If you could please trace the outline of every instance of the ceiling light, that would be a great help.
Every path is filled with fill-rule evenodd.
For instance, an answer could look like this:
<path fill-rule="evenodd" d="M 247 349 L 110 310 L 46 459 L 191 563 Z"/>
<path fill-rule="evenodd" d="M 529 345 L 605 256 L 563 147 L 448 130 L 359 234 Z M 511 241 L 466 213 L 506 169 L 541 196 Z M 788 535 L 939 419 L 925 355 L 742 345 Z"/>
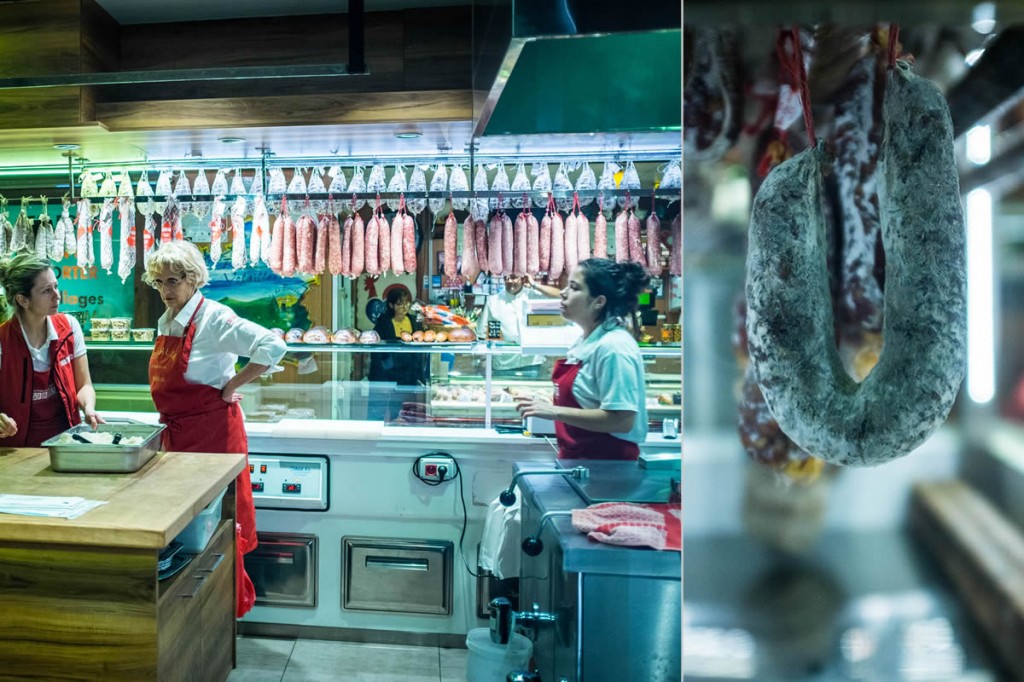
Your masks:
<path fill-rule="evenodd" d="M 58 150 L 65 151 L 76 150 L 80 148 L 80 145 L 76 143 L 56 143 L 52 145 L 53 148 Z"/>
<path fill-rule="evenodd" d="M 423 133 L 416 127 L 403 127 L 396 130 L 394 137 L 398 139 L 416 139 L 422 137 Z"/>
<path fill-rule="evenodd" d="M 978 33 L 986 35 L 991 33 L 995 27 L 995 4 L 991 2 L 982 2 L 974 7 L 972 13 L 972 28 Z"/>
<path fill-rule="evenodd" d="M 245 142 L 245 138 L 240 137 L 228 136 L 218 138 L 218 142 L 225 144 L 236 144 Z"/>

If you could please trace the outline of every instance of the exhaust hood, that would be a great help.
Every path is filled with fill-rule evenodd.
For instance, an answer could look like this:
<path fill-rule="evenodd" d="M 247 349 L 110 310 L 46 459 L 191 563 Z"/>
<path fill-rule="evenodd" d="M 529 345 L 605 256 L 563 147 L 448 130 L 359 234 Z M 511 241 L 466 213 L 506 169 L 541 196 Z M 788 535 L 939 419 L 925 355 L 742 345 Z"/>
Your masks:
<path fill-rule="evenodd" d="M 605 0 L 475 0 L 473 11 L 473 42 L 474 136 L 675 131 L 681 130 L 681 3 L 677 0 L 645 0 L 641 7 Z"/>

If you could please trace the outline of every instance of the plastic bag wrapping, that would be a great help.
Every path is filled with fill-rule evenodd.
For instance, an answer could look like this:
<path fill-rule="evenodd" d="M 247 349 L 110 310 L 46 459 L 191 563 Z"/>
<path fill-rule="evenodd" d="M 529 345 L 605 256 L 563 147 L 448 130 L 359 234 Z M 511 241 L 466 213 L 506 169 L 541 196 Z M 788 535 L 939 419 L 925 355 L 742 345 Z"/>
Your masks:
<path fill-rule="evenodd" d="M 432 196 L 429 200 L 429 206 L 432 213 L 436 215 L 440 213 L 443 209 L 447 200 L 445 195 L 448 190 L 449 181 L 447 167 L 443 164 L 438 164 L 432 177 L 430 184 L 430 192 Z"/>
<path fill-rule="evenodd" d="M 92 266 L 94 262 L 94 252 L 92 234 L 91 203 L 89 198 L 83 196 L 76 205 L 76 216 L 75 220 L 77 245 L 76 250 L 76 265 L 81 268 L 87 268 Z"/>
<path fill-rule="evenodd" d="M 534 205 L 540 208 L 546 208 L 548 204 L 548 194 L 552 189 L 552 180 L 548 164 L 544 162 L 538 162 L 533 164 L 530 174 L 534 177 L 533 190 L 535 194 L 534 201 Z"/>
<path fill-rule="evenodd" d="M 178 200 L 179 210 L 184 214 L 190 213 L 192 209 L 192 205 L 190 199 L 192 192 L 186 172 L 183 170 L 178 173 L 178 177 L 174 183 L 173 192 Z"/>
<path fill-rule="evenodd" d="M 331 178 L 327 191 L 329 194 L 338 195 L 343 194 L 347 188 L 347 179 L 343 169 L 339 166 L 331 166 L 327 172 L 327 176 Z"/>
<path fill-rule="evenodd" d="M 51 254 L 54 250 L 55 238 L 54 229 L 46 209 L 46 203 L 44 198 L 39 219 L 39 224 L 36 230 L 34 241 L 34 250 L 36 257 L 42 260 L 49 260 Z"/>
<path fill-rule="evenodd" d="M 51 255 L 51 260 L 59 261 L 63 259 L 66 254 L 74 254 L 77 249 L 74 226 L 70 216 L 70 202 L 66 197 L 62 203 L 62 213 L 56 224 L 54 238 L 54 249 Z M 2 209 L 4 213 L 0 220 L 6 220 L 6 205 Z M 2 237 L 3 228 L 0 224 L 0 237 Z M 0 246 L 0 253 L 4 252 L 2 246 Z"/>
<path fill-rule="evenodd" d="M 249 193 L 253 195 L 262 194 L 264 190 L 263 174 L 261 169 L 258 168 L 254 170 L 253 179 L 249 188 Z"/>
<path fill-rule="evenodd" d="M 127 170 L 122 170 L 119 177 L 117 194 L 122 197 L 126 197 L 130 199 L 134 198 L 134 193 L 132 187 L 132 182 L 129 174 Z"/>
<path fill-rule="evenodd" d="M 304 173 L 304 169 L 298 167 L 293 169 L 292 177 L 287 188 L 287 194 L 292 195 L 303 195 L 307 194 L 307 188 Z"/>
<path fill-rule="evenodd" d="M 404 166 L 396 164 L 394 173 L 387 186 L 387 192 L 392 193 L 404 193 L 407 189 L 407 178 Z M 400 205 L 401 199 L 399 197 L 386 199 L 386 203 L 390 210 L 397 211 Z"/>
<path fill-rule="evenodd" d="M 118 205 L 119 221 L 119 251 L 117 272 L 121 279 L 122 283 L 126 282 L 136 265 L 136 242 L 135 207 L 133 202 L 129 200 L 121 200 Z"/>
<path fill-rule="evenodd" d="M 371 169 L 366 186 L 366 191 L 379 193 L 385 191 L 386 187 L 386 173 L 383 164 L 374 164 Z"/>
<path fill-rule="evenodd" d="M 476 220 L 486 220 L 489 211 L 487 198 L 473 198 L 470 202 L 470 211 Z M 478 165 L 474 176 L 473 187 L 473 192 L 487 192 L 489 189 L 486 167 L 482 165 Z"/>
<path fill-rule="evenodd" d="M 212 202 L 208 200 L 211 190 L 205 171 L 198 169 L 193 184 L 192 191 L 193 197 L 205 197 L 206 199 L 192 202 L 192 214 L 202 220 L 210 211 L 212 207 Z"/>
<path fill-rule="evenodd" d="M 425 171 L 429 166 L 418 165 L 414 165 L 412 174 L 410 178 L 407 191 L 411 194 L 426 192 L 427 187 Z M 406 205 L 406 209 L 413 214 L 417 215 L 423 211 L 427 205 L 427 200 L 424 198 L 407 198 Z"/>
<path fill-rule="evenodd" d="M 231 209 L 232 241 L 232 256 L 231 258 L 233 270 L 237 270 L 245 267 L 246 257 L 245 220 L 247 208 L 247 201 L 245 195 L 240 195 L 236 197 Z"/>
<path fill-rule="evenodd" d="M 273 168 L 269 170 L 267 194 L 271 198 L 286 194 L 287 184 L 283 169 Z M 278 213 L 279 209 L 278 205 L 273 201 L 267 206 L 271 213 Z"/>
<path fill-rule="evenodd" d="M 80 192 L 80 197 L 92 198 L 98 196 L 97 177 L 98 177 L 96 173 L 92 171 L 85 171 L 79 176 Z"/>
<path fill-rule="evenodd" d="M 636 206 L 636 199 L 639 195 L 639 191 L 641 188 L 639 177 L 633 161 L 628 161 L 620 184 L 618 189 L 626 189 L 632 192 L 631 202 Z M 622 196 L 617 198 L 617 203 L 620 208 L 626 208 L 628 197 Z"/>
<path fill-rule="evenodd" d="M 241 167 L 234 170 L 229 189 L 229 193 L 236 196 L 246 194 L 246 188 Z"/>
<path fill-rule="evenodd" d="M 603 168 L 602 173 L 598 181 L 597 186 L 598 190 L 616 190 L 615 174 L 622 168 L 613 162 L 605 162 Z M 615 201 L 612 195 L 607 195 L 601 194 L 601 200 L 602 209 L 607 217 L 611 217 L 614 211 Z"/>
<path fill-rule="evenodd" d="M 175 240 L 183 239 L 180 212 L 175 195 L 170 195 L 167 201 L 161 218 L 160 239 L 160 244 Z"/>
<path fill-rule="evenodd" d="M 264 196 L 259 192 L 254 199 L 252 226 L 250 237 L 249 259 L 250 265 L 254 266 L 260 261 L 268 263 L 269 259 L 270 239 L 270 220 Z"/>
<path fill-rule="evenodd" d="M 503 195 L 500 200 L 496 195 L 494 198 L 489 199 L 488 205 L 492 210 L 500 208 L 505 208 L 508 204 L 508 194 L 510 191 L 510 182 L 504 164 L 498 162 L 497 167 L 497 171 L 491 187 L 491 192 L 501 192 Z"/>
<path fill-rule="evenodd" d="M 224 216 L 227 206 L 223 195 L 217 195 L 212 204 L 209 224 L 210 230 L 210 248 L 211 268 L 215 268 L 222 256 L 222 248 L 224 220 Z"/>
<path fill-rule="evenodd" d="M 112 172 L 107 172 L 99 189 L 99 196 L 107 198 L 117 196 L 117 184 Z"/>
<path fill-rule="evenodd" d="M 561 162 L 556 171 L 553 183 L 553 190 L 556 192 L 565 193 L 565 197 L 556 198 L 556 206 L 563 212 L 568 211 L 572 208 L 574 201 L 572 196 L 573 188 L 571 181 L 569 180 L 568 173 L 565 162 Z"/>
<path fill-rule="evenodd" d="M 529 196 L 524 200 L 523 195 L 529 193 L 531 189 L 531 184 L 527 175 L 524 162 L 519 162 L 516 167 L 516 171 L 510 189 L 512 193 L 511 202 L 514 207 L 522 209 L 528 207 L 529 203 Z"/>
<path fill-rule="evenodd" d="M 469 191 L 469 183 L 464 168 L 459 164 L 454 164 L 451 171 L 449 179 L 449 192 L 464 192 Z M 452 208 L 456 210 L 462 210 L 466 209 L 469 203 L 469 198 L 451 198 Z"/>
<path fill-rule="evenodd" d="M 162 197 L 164 198 L 154 202 L 154 211 L 162 216 L 166 208 L 167 202 L 167 198 L 173 194 L 172 185 L 172 171 L 166 170 L 161 170 L 158 175 L 155 187 L 155 195 Z"/>
<path fill-rule="evenodd" d="M 28 217 L 27 212 L 27 208 L 28 198 L 23 198 L 21 204 L 21 209 L 13 227 L 12 234 L 9 245 L 9 249 L 12 253 L 16 253 L 27 250 L 32 242 L 31 239 L 31 221 Z"/>
<path fill-rule="evenodd" d="M 155 211 L 151 210 L 145 214 L 143 234 L 143 243 L 144 265 L 148 264 L 150 257 L 156 248 L 156 241 L 157 229 L 155 215 Z"/>
<path fill-rule="evenodd" d="M 151 215 L 155 210 L 155 204 L 150 198 L 154 193 L 149 181 L 148 175 L 148 171 L 143 171 L 140 175 L 135 191 L 137 211 L 143 215 Z"/>
<path fill-rule="evenodd" d="M 308 193 L 312 195 L 316 194 L 321 195 L 327 193 L 323 178 L 323 167 L 315 167 L 311 169 L 309 181 L 307 187 Z M 325 213 L 328 209 L 328 205 L 326 199 L 315 199 L 310 202 L 313 211 L 318 215 Z"/>
<path fill-rule="evenodd" d="M 8 200 L 4 197 L 0 196 L 0 257 L 7 256 L 10 237 L 13 229 L 7 216 Z"/>
<path fill-rule="evenodd" d="M 681 188 L 682 184 L 681 169 L 681 164 L 678 159 L 674 159 L 659 167 L 659 171 L 663 172 L 662 178 L 659 184 L 659 188 L 668 189 Z"/>
<path fill-rule="evenodd" d="M 584 191 L 591 191 L 597 189 L 597 183 L 596 176 L 589 163 L 582 162 L 580 174 L 578 175 L 575 188 L 577 192 Z M 595 197 L 580 197 L 580 206 L 585 206 L 593 203 Z"/>
<path fill-rule="evenodd" d="M 352 178 L 348 187 L 348 192 L 352 194 L 358 194 L 366 192 L 367 188 L 365 176 L 365 169 L 361 166 L 356 166 L 353 172 Z M 365 204 L 365 199 L 360 198 L 355 201 L 354 210 L 358 212 Z"/>

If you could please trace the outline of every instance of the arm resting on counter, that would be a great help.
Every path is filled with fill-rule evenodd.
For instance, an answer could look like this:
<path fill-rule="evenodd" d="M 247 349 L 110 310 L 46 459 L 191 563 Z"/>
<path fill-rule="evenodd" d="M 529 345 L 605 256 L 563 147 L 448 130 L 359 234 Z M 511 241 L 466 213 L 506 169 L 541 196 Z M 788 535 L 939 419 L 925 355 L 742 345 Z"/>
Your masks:
<path fill-rule="evenodd" d="M 87 354 L 73 359 L 72 363 L 77 394 L 77 401 L 85 416 L 85 421 L 94 428 L 98 423 L 106 423 L 96 413 L 96 393 L 91 381 L 91 377 L 88 364 Z"/>
<path fill-rule="evenodd" d="M 577 408 L 554 405 L 545 400 L 516 397 L 517 409 L 523 417 L 531 416 L 559 421 L 563 423 L 597 433 L 626 433 L 632 429 L 637 412 L 625 410 L 607 410 L 599 408 Z"/>

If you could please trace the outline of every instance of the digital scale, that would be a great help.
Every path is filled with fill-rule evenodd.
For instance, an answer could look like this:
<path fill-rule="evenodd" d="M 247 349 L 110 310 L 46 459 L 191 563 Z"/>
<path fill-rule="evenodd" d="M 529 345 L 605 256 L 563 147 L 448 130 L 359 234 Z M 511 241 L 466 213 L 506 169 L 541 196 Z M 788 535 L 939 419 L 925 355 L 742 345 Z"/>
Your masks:
<path fill-rule="evenodd" d="M 562 318 L 560 307 L 561 299 L 528 299 L 523 319 L 520 320 L 520 344 L 522 354 L 561 355 L 582 336 L 581 327 Z"/>

